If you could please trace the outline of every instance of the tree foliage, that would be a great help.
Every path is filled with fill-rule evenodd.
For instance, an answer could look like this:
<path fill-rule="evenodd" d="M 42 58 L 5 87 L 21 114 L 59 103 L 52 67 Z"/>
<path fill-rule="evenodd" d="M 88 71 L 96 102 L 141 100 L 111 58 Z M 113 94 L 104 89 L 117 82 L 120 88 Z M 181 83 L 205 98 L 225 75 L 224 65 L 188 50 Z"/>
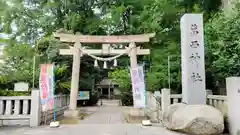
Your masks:
<path fill-rule="evenodd" d="M 239 76 L 240 74 L 240 64 L 239 60 L 240 56 L 239 54 L 240 48 L 240 37 L 238 33 L 238 29 L 240 28 L 240 13 L 237 7 L 230 12 L 220 12 L 213 17 L 205 26 L 207 57 L 213 63 L 209 63 L 208 67 L 210 71 L 214 74 L 214 80 L 217 81 L 224 81 L 225 78 L 231 76 Z"/>
<path fill-rule="evenodd" d="M 173 91 L 177 93 L 181 92 L 181 77 L 180 54 L 180 18 L 185 12 L 204 13 L 205 22 L 208 22 L 208 19 L 218 11 L 220 6 L 221 2 L 217 0 L 211 1 L 194 0 L 194 1 L 183 0 L 179 1 L 171 0 L 153 0 L 147 2 L 143 5 L 137 2 L 131 5 L 131 14 L 128 14 L 129 21 L 127 21 L 126 29 L 121 33 L 134 33 L 134 34 L 155 32 L 156 36 L 152 39 L 150 43 L 145 45 L 147 48 L 151 48 L 151 65 L 148 71 L 147 76 L 147 90 L 158 90 L 164 87 L 169 87 L 169 79 L 168 66 L 170 66 L 170 86 Z M 120 9 L 115 11 L 119 11 L 117 15 L 111 18 L 115 18 L 116 22 L 123 21 L 121 14 L 124 14 L 126 10 L 129 5 L 126 6 L 122 3 L 121 6 L 115 5 L 114 9 Z M 149 59 L 145 57 L 141 60 Z M 168 58 L 170 58 L 170 63 L 168 63 Z"/>
<path fill-rule="evenodd" d="M 61 88 L 66 89 L 70 89 L 70 84 L 72 65 L 72 57 L 64 56 L 59 55 L 59 48 L 67 48 L 69 45 L 60 42 L 52 37 L 52 33 L 60 29 L 64 32 L 74 34 L 77 32 L 84 34 L 104 34 L 104 32 L 101 28 L 101 20 L 98 15 L 94 14 L 93 7 L 95 7 L 93 1 L 83 1 L 75 0 L 71 1 L 63 0 L 46 1 L 26 0 L 19 0 L 21 1 L 13 0 L 8 1 L 2 0 L 0 15 L 1 16 L 0 25 L 0 33 L 8 34 L 9 40 L 6 42 L 1 40 L 3 44 L 7 45 L 7 48 L 4 60 L 8 63 L 6 67 L 2 67 L 3 74 L 7 74 L 13 79 L 11 84 L 15 81 L 26 81 L 32 84 L 33 72 L 33 55 L 37 59 L 35 66 L 36 73 L 35 78 L 35 87 L 38 87 L 39 69 L 39 64 L 48 63 L 53 63 L 57 66 L 56 77 L 57 89 Z M 91 88 L 92 80 L 94 77 L 97 82 L 99 79 L 99 70 L 93 68 L 93 60 L 89 59 L 89 57 L 83 57 L 81 64 L 81 72 L 80 87 L 85 88 Z M 23 50 L 24 46 L 28 46 L 31 50 Z M 15 70 L 13 69 L 23 68 L 26 73 L 21 70 Z M 9 60 L 17 58 L 15 61 L 9 62 Z M 26 65 L 21 61 L 19 59 L 26 61 Z M 10 53 L 9 50 L 13 50 Z"/>
<path fill-rule="evenodd" d="M 113 80 L 114 81 L 118 84 L 121 90 L 126 90 L 124 91 L 128 90 L 126 91 L 130 90 L 131 86 L 130 71 L 127 69 L 116 69 L 116 70 L 110 73 L 110 76 Z"/>

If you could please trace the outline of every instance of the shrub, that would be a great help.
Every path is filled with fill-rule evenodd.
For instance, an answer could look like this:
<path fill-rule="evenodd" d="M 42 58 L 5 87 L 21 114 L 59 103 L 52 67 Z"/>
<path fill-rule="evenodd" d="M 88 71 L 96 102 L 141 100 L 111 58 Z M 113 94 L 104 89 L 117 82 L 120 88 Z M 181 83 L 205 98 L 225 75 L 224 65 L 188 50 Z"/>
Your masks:
<path fill-rule="evenodd" d="M 97 91 L 95 90 L 90 93 L 90 98 L 87 102 L 88 107 L 89 106 L 93 106 L 97 104 L 100 97 Z"/>
<path fill-rule="evenodd" d="M 17 92 L 19 91 L 7 90 L 0 90 L 0 96 L 29 96 L 31 93 L 31 91 L 21 92 L 22 91 Z"/>
<path fill-rule="evenodd" d="M 132 92 L 122 92 L 120 98 L 122 105 L 123 106 L 133 106 L 133 99 Z"/>

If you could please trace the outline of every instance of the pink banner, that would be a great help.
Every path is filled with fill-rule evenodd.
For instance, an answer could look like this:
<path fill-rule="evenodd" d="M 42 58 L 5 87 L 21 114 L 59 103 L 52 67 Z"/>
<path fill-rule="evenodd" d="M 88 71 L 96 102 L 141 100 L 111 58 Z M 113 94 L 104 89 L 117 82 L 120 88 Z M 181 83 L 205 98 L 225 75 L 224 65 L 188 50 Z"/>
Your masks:
<path fill-rule="evenodd" d="M 48 88 L 47 84 L 48 86 L 47 79 L 47 66 L 45 65 L 41 65 L 40 81 L 40 88 L 41 92 L 39 93 L 41 93 L 41 97 L 42 103 L 43 103 L 47 102 L 44 100 L 47 100 L 48 96 Z"/>
<path fill-rule="evenodd" d="M 131 69 L 131 73 L 132 85 L 133 99 L 134 103 L 134 107 L 137 108 L 145 108 L 146 106 L 145 88 L 145 82 L 144 77 L 143 66 L 138 66 L 137 68 L 133 69 Z"/>
<path fill-rule="evenodd" d="M 41 66 L 39 84 L 41 85 L 39 86 L 40 88 L 41 102 L 43 107 L 43 111 L 45 111 L 53 109 L 54 103 L 54 65 L 52 64 L 42 64 Z"/>

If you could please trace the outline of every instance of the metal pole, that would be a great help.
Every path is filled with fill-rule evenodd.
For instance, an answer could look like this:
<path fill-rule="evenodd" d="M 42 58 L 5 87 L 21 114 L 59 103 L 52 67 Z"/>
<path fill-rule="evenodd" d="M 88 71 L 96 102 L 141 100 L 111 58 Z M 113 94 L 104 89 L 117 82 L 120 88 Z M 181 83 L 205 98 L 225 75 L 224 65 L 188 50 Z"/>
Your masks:
<path fill-rule="evenodd" d="M 36 63 L 35 65 L 36 61 L 36 56 L 34 54 L 33 61 L 33 77 L 32 84 L 33 82 L 32 87 L 35 88 L 34 83 L 35 85 L 35 67 Z"/>
<path fill-rule="evenodd" d="M 109 81 L 108 90 L 108 99 L 109 101 L 111 97 L 110 96 L 110 83 Z"/>
<path fill-rule="evenodd" d="M 54 99 L 55 99 L 55 74 L 56 70 L 55 63 L 53 63 L 52 68 L 52 76 L 53 80 L 52 78 L 53 82 L 52 80 L 53 94 L 53 99 L 54 107 L 53 105 L 54 109 L 53 112 L 54 110 L 53 118 L 55 122 L 57 117 L 57 113 L 56 110 L 57 112 L 56 107 L 56 103 Z"/>
<path fill-rule="evenodd" d="M 171 75 L 170 68 L 171 64 L 170 66 L 170 60 L 171 56 L 168 56 L 168 78 L 169 90 L 171 89 Z"/>
<path fill-rule="evenodd" d="M 143 65 L 144 79 L 145 87 L 145 91 L 144 96 L 145 94 L 145 104 L 147 107 L 147 74 L 146 65 L 144 61 Z"/>
<path fill-rule="evenodd" d="M 102 90 L 102 86 L 101 88 L 101 105 L 102 107 L 103 103 L 102 99 L 103 101 L 102 97 L 103 99 Z"/>

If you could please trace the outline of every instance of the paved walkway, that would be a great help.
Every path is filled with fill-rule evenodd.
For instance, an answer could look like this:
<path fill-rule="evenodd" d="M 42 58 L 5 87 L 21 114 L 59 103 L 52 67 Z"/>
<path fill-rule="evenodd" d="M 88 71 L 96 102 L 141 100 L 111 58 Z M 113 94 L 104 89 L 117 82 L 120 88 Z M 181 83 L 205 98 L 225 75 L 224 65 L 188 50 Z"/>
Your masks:
<path fill-rule="evenodd" d="M 122 108 L 118 106 L 118 101 L 116 100 L 108 101 L 110 100 L 104 100 L 103 103 L 103 105 L 97 108 L 96 112 L 91 115 L 83 120 L 82 122 L 81 120 L 81 124 L 120 124 L 125 123 L 124 116 L 123 118 L 122 112 Z"/>
<path fill-rule="evenodd" d="M 94 113 L 89 117 L 85 118 L 83 121 L 80 121 L 80 124 L 120 124 L 124 123 L 124 119 L 122 115 L 122 109 L 119 107 L 102 107 L 98 109 L 96 113 Z"/>
<path fill-rule="evenodd" d="M 87 118 L 82 121 L 80 121 L 80 124 L 72 125 L 62 125 L 58 128 L 49 128 L 49 126 L 45 126 L 29 129 L 31 128 L 22 128 L 11 130 L 5 130 L 0 129 L 0 135 L 69 135 L 67 134 L 76 135 L 181 135 L 178 133 L 171 132 L 167 130 L 160 125 L 154 125 L 150 127 L 144 127 L 140 125 L 142 124 L 131 124 L 125 123 L 122 114 L 122 108 L 115 105 L 114 106 L 114 102 L 112 102 L 106 103 L 105 101 L 102 107 L 93 107 L 91 111 L 96 111 Z"/>

